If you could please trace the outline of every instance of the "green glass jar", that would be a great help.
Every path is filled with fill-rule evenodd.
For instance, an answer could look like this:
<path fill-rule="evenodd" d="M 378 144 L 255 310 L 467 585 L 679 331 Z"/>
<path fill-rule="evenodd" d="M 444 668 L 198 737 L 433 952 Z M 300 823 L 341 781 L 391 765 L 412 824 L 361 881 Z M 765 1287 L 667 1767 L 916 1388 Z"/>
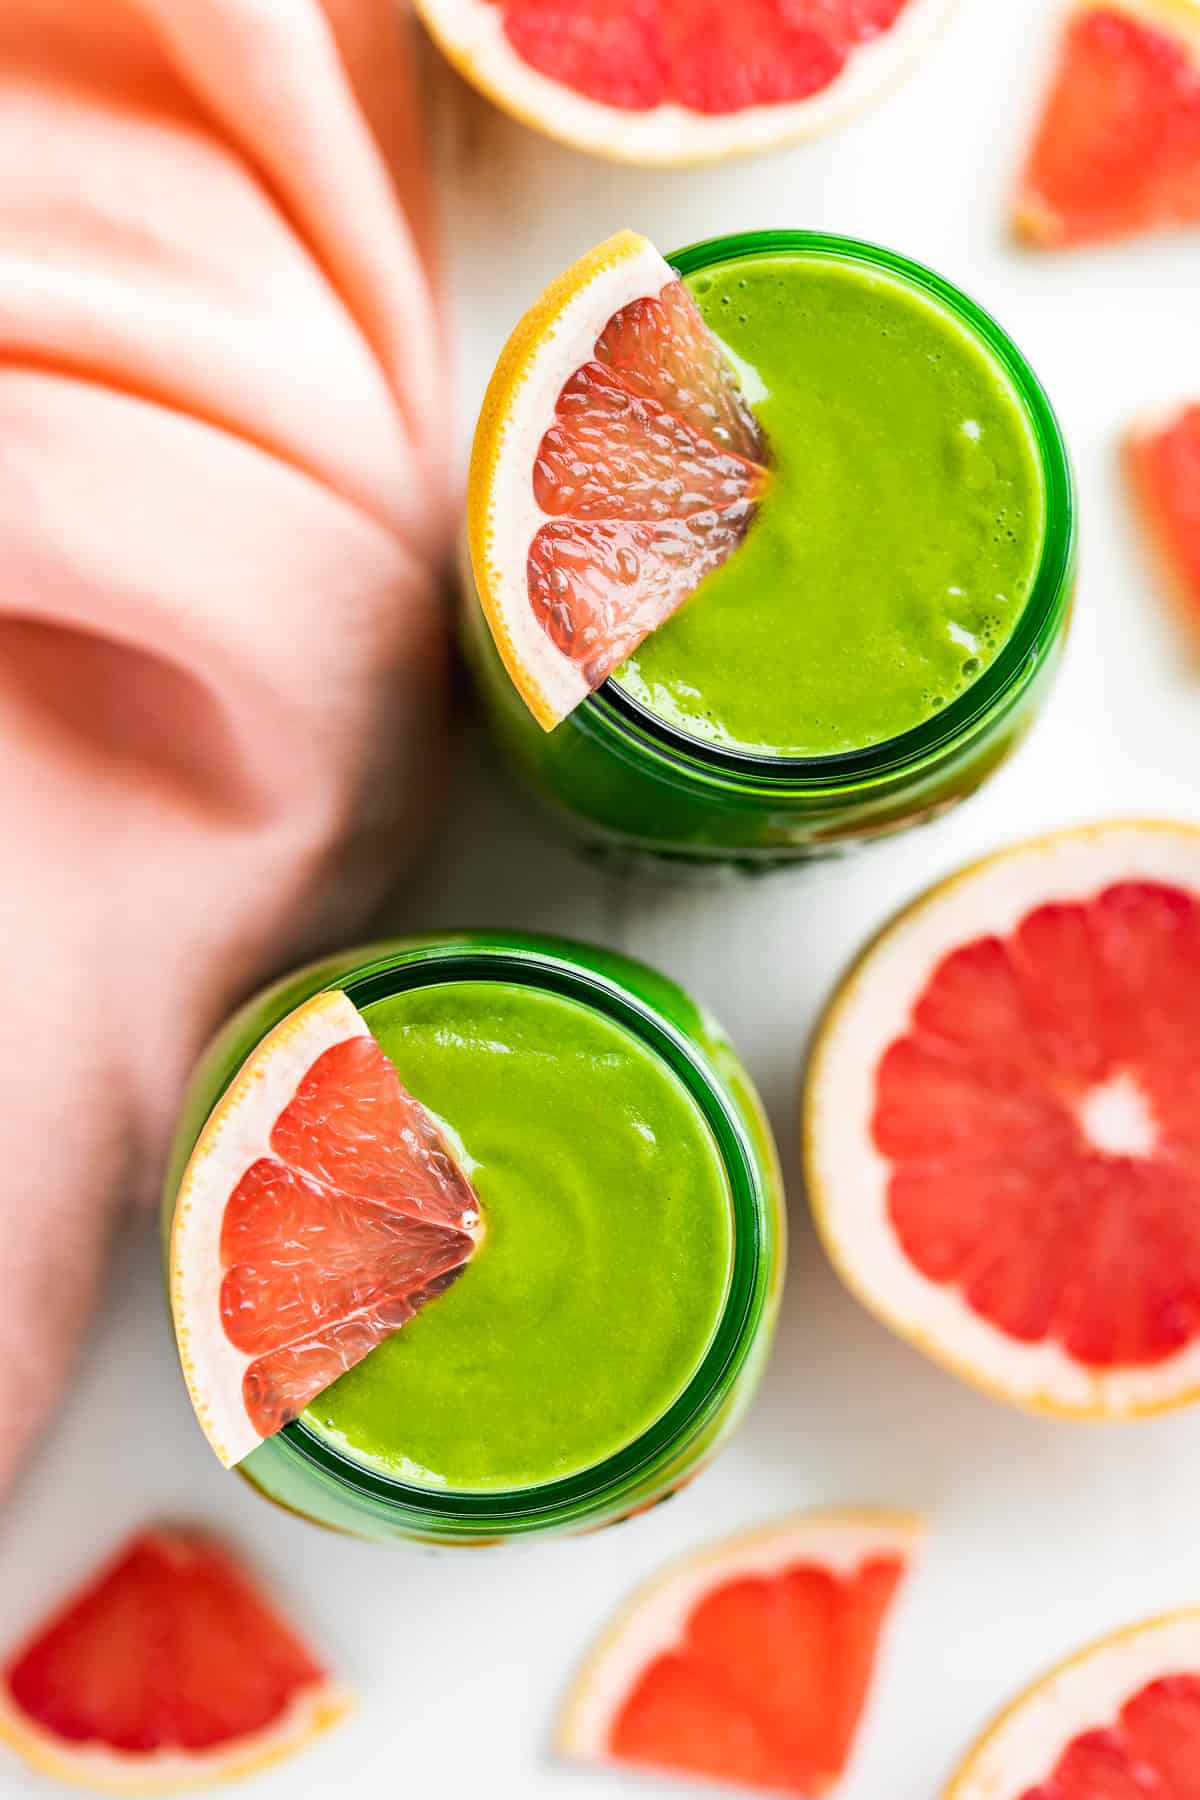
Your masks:
<path fill-rule="evenodd" d="M 253 999 L 225 1025 L 198 1065 L 185 1100 L 166 1183 L 163 1222 L 168 1237 L 184 1167 L 213 1107 L 262 1038 L 298 1006 L 320 991 L 339 988 L 360 1010 L 402 992 L 462 982 L 511 983 L 575 1002 L 621 1028 L 681 1083 L 699 1115 L 728 1189 L 732 1231 L 729 1271 L 715 1327 L 695 1371 L 666 1412 L 605 1460 L 568 1477 L 513 1491 L 454 1492 L 442 1487 L 409 1485 L 347 1455 L 300 1418 L 250 1453 L 239 1471 L 263 1496 L 315 1522 L 373 1540 L 473 1546 L 553 1532 L 580 1532 L 618 1521 L 669 1496 L 718 1450 L 744 1410 L 765 1365 L 781 1291 L 785 1256 L 785 1219 L 779 1165 L 767 1121 L 748 1075 L 719 1026 L 676 985 L 638 962 L 599 948 L 533 936 L 471 933 L 406 939 L 342 955 L 299 972 Z"/>
<path fill-rule="evenodd" d="M 1047 693 L 1062 647 L 1073 589 L 1076 545 L 1073 481 L 1064 442 L 1049 401 L 1032 370 L 998 324 L 946 280 L 905 257 L 853 240 L 805 231 L 741 234 L 692 246 L 668 259 L 683 276 L 746 258 L 801 256 L 848 263 L 896 280 L 932 301 L 985 349 L 1005 373 L 1026 415 L 1044 492 L 1044 528 L 1038 564 L 1008 638 L 982 674 L 923 724 L 864 749 L 819 756 L 748 754 L 702 740 L 663 722 L 610 679 L 549 734 L 542 731 L 520 700 L 493 646 L 468 570 L 464 580 L 464 644 L 489 725 L 508 764 L 545 809 L 594 851 L 695 864 L 726 863 L 752 869 L 820 854 L 929 820 L 973 792 L 1021 738 Z"/>

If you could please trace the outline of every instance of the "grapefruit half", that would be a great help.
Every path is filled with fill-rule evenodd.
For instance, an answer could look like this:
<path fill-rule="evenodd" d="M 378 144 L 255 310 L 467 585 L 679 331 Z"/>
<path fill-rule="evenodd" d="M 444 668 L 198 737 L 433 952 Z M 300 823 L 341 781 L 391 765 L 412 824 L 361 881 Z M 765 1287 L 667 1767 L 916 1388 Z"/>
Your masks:
<path fill-rule="evenodd" d="M 549 730 L 588 695 L 735 550 L 748 530 L 767 478 L 763 437 L 734 374 L 685 287 L 647 239 L 627 230 L 599 245 L 557 280 L 518 324 L 499 360 L 484 400 L 475 438 L 468 487 L 468 536 L 476 590 L 497 647 L 518 690 L 542 726 Z"/>
<path fill-rule="evenodd" d="M 293 1011 L 257 1046 L 211 1113 L 181 1180 L 169 1246 L 171 1299 L 180 1358 L 195 1412 L 219 1458 L 229 1467 L 294 1418 L 308 1403 L 462 1273 L 484 1230 L 478 1200 L 441 1124 L 401 1086 L 396 1072 L 345 993 L 327 990 Z"/>
<path fill-rule="evenodd" d="M 1188 1800 L 1200 1790 L 1200 1611 L 1162 1618 L 1104 1639 L 1063 1664 L 1018 1699 L 981 1739 L 949 1786 L 944 1800 Z"/>
<path fill-rule="evenodd" d="M 1069 13 L 1053 81 L 1015 200 L 1014 221 L 1018 234 L 1041 247 L 1065 247 L 1200 222 L 1200 3 L 1196 0 L 1082 0 Z"/>
<path fill-rule="evenodd" d="M 294 1751 L 342 1718 L 350 1703 L 325 1670 L 224 1549 L 191 1530 L 160 1528 L 142 1531 L 6 1659 L 0 1679 L 0 1734 L 34 1769 L 95 1791 L 134 1795 L 170 1793 L 248 1774 Z"/>
<path fill-rule="evenodd" d="M 805 1121 L 808 1186 L 819 1230 L 845 1283 L 888 1324 L 928 1353 L 1001 1398 L 1060 1414 L 1111 1418 L 1177 1406 L 1200 1393 L 1200 829 L 1129 821 L 1064 832 L 989 858 L 934 888 L 885 929 L 844 981 L 821 1026 L 807 1077 Z"/>
<path fill-rule="evenodd" d="M 918 1543 L 919 1525 L 910 1514 L 845 1510 L 798 1516 L 760 1531 L 723 1542 L 672 1567 L 642 1590 L 617 1619 L 582 1671 L 562 1716 L 558 1742 L 564 1756 L 589 1762 L 622 1763 L 808 1796 L 824 1792 L 846 1766 L 869 1689 L 886 1615 Z"/>
<path fill-rule="evenodd" d="M 1190 624 L 1200 633 L 1200 404 L 1192 404 L 1164 417 L 1145 421 L 1133 429 L 1126 444 L 1130 474 L 1144 519 Z"/>
<path fill-rule="evenodd" d="M 825 131 L 871 100 L 911 66 L 934 36 L 954 0 L 739 0 L 734 7 L 715 0 L 416 0 L 434 41 L 469 82 L 511 115 L 562 142 L 614 160 L 650 165 L 700 163 L 754 152 Z"/>

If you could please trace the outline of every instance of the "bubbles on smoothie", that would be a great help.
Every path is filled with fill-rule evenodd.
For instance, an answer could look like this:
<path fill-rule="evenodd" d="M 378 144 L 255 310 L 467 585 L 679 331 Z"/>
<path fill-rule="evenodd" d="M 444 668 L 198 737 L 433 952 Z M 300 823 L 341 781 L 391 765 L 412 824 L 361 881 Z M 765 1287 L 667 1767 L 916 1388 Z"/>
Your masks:
<path fill-rule="evenodd" d="M 711 278 L 706 275 L 701 275 L 694 280 L 692 284 L 694 293 L 698 295 L 706 295 L 711 291 L 712 283 Z"/>

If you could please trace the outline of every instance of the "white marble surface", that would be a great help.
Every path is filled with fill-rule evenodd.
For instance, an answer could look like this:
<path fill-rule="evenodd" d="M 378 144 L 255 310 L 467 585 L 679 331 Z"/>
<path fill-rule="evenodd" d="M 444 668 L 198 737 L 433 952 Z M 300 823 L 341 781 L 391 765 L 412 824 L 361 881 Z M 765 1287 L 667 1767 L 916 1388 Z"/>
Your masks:
<path fill-rule="evenodd" d="M 500 119 L 438 76 L 434 94 L 458 119 L 446 192 L 463 445 L 482 384 L 507 327 L 547 278 L 612 228 L 635 224 L 666 248 L 734 227 L 809 224 L 880 239 L 934 263 L 996 311 L 1035 361 L 1059 408 L 1076 457 L 1083 504 L 1083 567 L 1076 626 L 1060 686 L 1032 739 L 977 800 L 940 825 L 852 860 L 714 892 L 598 876 L 544 836 L 470 740 L 452 814 L 429 867 L 391 909 L 396 928 L 483 923 L 540 927 L 598 938 L 661 964 L 717 1010 L 740 1044 L 769 1104 L 791 1180 L 794 1252 L 779 1343 L 760 1401 L 721 1463 L 672 1504 L 619 1531 L 515 1554 L 433 1559 L 343 1542 L 271 1510 L 217 1468 L 192 1421 L 175 1370 L 149 1233 L 133 1232 L 117 1249 L 112 1285 L 70 1404 L 0 1518 L 0 1644 L 125 1531 L 151 1515 L 192 1516 L 229 1529 L 362 1694 L 359 1716 L 332 1740 L 246 1789 L 263 1800 L 298 1800 L 355 1790 L 467 1800 L 632 1800 L 655 1784 L 558 1767 L 547 1748 L 558 1699 L 579 1657 L 618 1599 L 667 1558 L 710 1537 L 810 1503 L 868 1500 L 919 1506 L 930 1518 L 928 1552 L 901 1611 L 845 1800 L 927 1800 L 991 1710 L 1044 1664 L 1091 1636 L 1143 1614 L 1200 1599 L 1200 1420 L 1194 1414 L 1108 1429 L 1026 1419 L 974 1394 L 892 1339 L 842 1291 L 814 1243 L 795 1166 L 794 1100 L 806 1033 L 837 972 L 870 930 L 903 899 L 968 856 L 1040 828 L 1129 811 L 1199 819 L 1200 685 L 1134 535 L 1113 452 L 1120 429 L 1137 412 L 1200 386 L 1200 236 L 1043 261 L 1012 249 L 1001 230 L 1001 204 L 1027 129 L 1055 7 L 1050 0 L 968 0 L 932 60 L 904 91 L 832 141 L 712 173 L 648 175 L 586 162 Z M 46 1791 L 7 1757 L 0 1761 L 0 1796 Z"/>

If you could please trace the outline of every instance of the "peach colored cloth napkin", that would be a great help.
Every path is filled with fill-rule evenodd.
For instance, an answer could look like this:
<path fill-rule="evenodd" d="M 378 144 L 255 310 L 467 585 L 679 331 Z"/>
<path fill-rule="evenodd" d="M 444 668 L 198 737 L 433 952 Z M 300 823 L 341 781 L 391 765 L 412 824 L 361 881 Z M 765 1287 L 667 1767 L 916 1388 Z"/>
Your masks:
<path fill-rule="evenodd" d="M 417 844 L 440 770 L 446 644 L 436 573 L 448 526 L 443 368 L 428 274 L 428 194 L 395 0 L 2 0 L 0 7 L 0 797 L 4 979 L 0 1112 L 0 1482 L 10 1473 L 53 1399 L 89 1311 L 106 1235 L 119 1203 L 155 1185 L 183 1076 L 206 1034 L 258 975 L 350 931 Z"/>

